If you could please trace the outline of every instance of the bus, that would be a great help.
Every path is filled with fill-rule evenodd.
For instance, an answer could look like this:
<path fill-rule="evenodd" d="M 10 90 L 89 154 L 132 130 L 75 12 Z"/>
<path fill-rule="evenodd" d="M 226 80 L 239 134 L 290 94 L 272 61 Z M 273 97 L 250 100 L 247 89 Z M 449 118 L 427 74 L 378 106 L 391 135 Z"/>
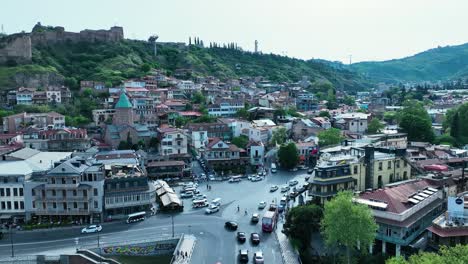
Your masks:
<path fill-rule="evenodd" d="M 209 202 L 208 204 L 207 199 L 202 199 L 198 200 L 193 200 L 192 205 L 193 208 L 198 208 L 205 207 L 209 206 Z"/>
<path fill-rule="evenodd" d="M 271 232 L 275 229 L 277 221 L 278 214 L 277 211 L 266 211 L 262 219 L 262 231 L 267 232 Z"/>
<path fill-rule="evenodd" d="M 129 214 L 127 219 L 126 222 L 127 223 L 132 223 L 145 220 L 146 212 L 136 212 L 138 213 Z"/>
<path fill-rule="evenodd" d="M 271 171 L 272 173 L 276 173 L 277 172 L 277 168 L 275 163 L 272 163 L 271 166 Z"/>

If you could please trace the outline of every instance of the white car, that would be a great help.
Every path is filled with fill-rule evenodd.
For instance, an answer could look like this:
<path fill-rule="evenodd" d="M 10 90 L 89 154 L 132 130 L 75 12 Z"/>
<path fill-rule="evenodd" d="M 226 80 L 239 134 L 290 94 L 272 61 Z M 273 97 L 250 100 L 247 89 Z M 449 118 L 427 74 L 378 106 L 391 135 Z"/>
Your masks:
<path fill-rule="evenodd" d="M 274 192 L 278 190 L 280 188 L 276 185 L 274 185 L 270 187 L 270 192 Z"/>
<path fill-rule="evenodd" d="M 265 201 L 261 201 L 258 206 L 258 209 L 264 209 L 266 207 L 267 203 Z"/>
<path fill-rule="evenodd" d="M 264 262 L 263 252 L 262 251 L 258 251 L 254 253 L 254 263 L 257 264 L 263 264 Z"/>
<path fill-rule="evenodd" d="M 290 181 L 289 182 L 289 186 L 293 186 L 298 184 L 298 181 L 296 180 L 292 180 Z"/>
<path fill-rule="evenodd" d="M 202 194 L 197 194 L 193 196 L 192 200 L 201 200 L 206 198 L 206 195 Z"/>
<path fill-rule="evenodd" d="M 93 233 L 99 232 L 102 231 L 102 226 L 100 225 L 90 225 L 90 226 L 83 228 L 81 231 L 82 234 Z"/>
<path fill-rule="evenodd" d="M 210 182 L 211 181 L 214 181 L 215 179 L 214 175 L 210 174 L 209 177 Z"/>
<path fill-rule="evenodd" d="M 185 192 L 181 194 L 180 197 L 183 198 L 191 198 L 195 195 L 194 194 L 193 192 Z"/>
<path fill-rule="evenodd" d="M 211 214 L 219 211 L 219 207 L 217 205 L 213 205 L 213 204 L 209 206 L 210 207 L 206 209 L 205 212 L 207 214 Z"/>
<path fill-rule="evenodd" d="M 283 193 L 286 192 L 290 190 L 290 187 L 288 186 L 284 186 L 281 188 L 281 192 Z"/>

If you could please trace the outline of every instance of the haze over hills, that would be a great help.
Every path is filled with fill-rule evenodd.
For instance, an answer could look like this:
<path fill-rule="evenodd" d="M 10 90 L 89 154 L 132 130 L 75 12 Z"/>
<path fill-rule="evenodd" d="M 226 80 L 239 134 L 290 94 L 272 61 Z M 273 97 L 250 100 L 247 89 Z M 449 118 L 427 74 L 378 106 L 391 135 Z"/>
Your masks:
<path fill-rule="evenodd" d="M 413 82 L 428 81 L 449 80 L 468 77 L 468 43 L 462 44 L 463 45 L 440 47 L 428 50 L 405 58 L 379 62 L 363 62 L 352 64 L 349 68 L 363 74 L 373 80 L 379 82 L 393 82 L 406 81 Z"/>

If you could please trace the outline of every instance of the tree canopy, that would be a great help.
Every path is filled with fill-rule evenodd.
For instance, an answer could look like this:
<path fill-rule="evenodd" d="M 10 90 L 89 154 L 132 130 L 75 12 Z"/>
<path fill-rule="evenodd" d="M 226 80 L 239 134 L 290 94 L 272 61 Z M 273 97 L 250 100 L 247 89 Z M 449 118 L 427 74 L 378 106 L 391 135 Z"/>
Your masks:
<path fill-rule="evenodd" d="M 285 234 L 296 240 L 300 243 L 300 247 L 303 249 L 307 248 L 311 241 L 311 237 L 313 232 L 319 231 L 320 226 L 320 222 L 322 218 L 323 214 L 322 208 L 317 205 L 308 205 L 293 207 L 288 213 L 286 217 L 286 221 L 284 225 Z"/>
<path fill-rule="evenodd" d="M 322 233 L 324 236 L 327 246 L 344 245 L 347 249 L 348 264 L 350 261 L 350 250 L 357 246 L 362 249 L 366 249 L 373 244 L 378 226 L 376 224 L 371 211 L 367 206 L 359 204 L 353 202 L 353 193 L 349 191 L 342 192 L 339 192 L 337 196 L 325 204 L 324 212 L 324 216 L 321 223 Z"/>
<path fill-rule="evenodd" d="M 287 137 L 287 132 L 286 128 L 282 127 L 278 128 L 273 131 L 271 140 L 270 140 L 272 144 L 282 144 L 286 141 Z"/>
<path fill-rule="evenodd" d="M 408 141 L 416 141 L 431 142 L 435 139 L 435 135 L 432 126 L 432 122 L 430 117 L 426 110 L 421 102 L 413 100 L 408 100 L 410 101 L 405 102 L 403 109 L 399 110 L 398 115 L 399 126 L 403 132 L 408 133 Z"/>
<path fill-rule="evenodd" d="M 331 129 L 321 131 L 318 133 L 319 143 L 320 146 L 325 146 L 338 144 L 342 141 L 343 137 L 341 134 L 341 130 L 336 128 L 329 128 Z"/>
<path fill-rule="evenodd" d="M 281 145 L 278 151 L 278 155 L 279 161 L 282 167 L 289 169 L 293 168 L 297 165 L 299 160 L 299 156 L 297 148 L 294 142 L 289 142 L 289 143 Z"/>
<path fill-rule="evenodd" d="M 249 139 L 248 137 L 244 135 L 240 135 L 240 136 L 232 138 L 231 143 L 232 143 L 238 147 L 240 148 L 244 148 L 245 149 L 249 141 Z"/>
<path fill-rule="evenodd" d="M 369 124 L 368 127 L 368 133 L 373 134 L 381 132 L 381 131 L 384 127 L 384 126 L 378 118 L 373 118 Z"/>
<path fill-rule="evenodd" d="M 457 246 L 451 247 L 442 246 L 438 253 L 428 252 L 424 252 L 414 255 L 410 256 L 407 260 L 402 257 L 394 257 L 387 260 L 385 264 L 448 264 L 463 264 L 468 263 L 468 245 L 462 245 L 458 244 Z"/>
<path fill-rule="evenodd" d="M 468 144 L 468 102 L 453 109 L 449 110 L 446 114 L 443 124 L 444 129 L 449 132 L 450 136 L 454 138 L 459 145 Z"/>

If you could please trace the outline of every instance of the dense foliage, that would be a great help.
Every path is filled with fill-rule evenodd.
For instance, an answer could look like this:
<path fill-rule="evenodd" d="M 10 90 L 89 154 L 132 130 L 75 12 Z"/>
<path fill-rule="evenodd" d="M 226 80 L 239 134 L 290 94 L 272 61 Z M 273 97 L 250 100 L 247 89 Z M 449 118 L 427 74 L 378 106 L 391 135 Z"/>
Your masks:
<path fill-rule="evenodd" d="M 299 154 L 295 143 L 294 142 L 290 142 L 281 145 L 278 151 L 278 158 L 280 163 L 283 168 L 289 169 L 293 168 L 298 164 L 299 158 Z"/>
<path fill-rule="evenodd" d="M 358 204 L 352 201 L 353 193 L 349 191 L 341 192 L 329 202 L 325 203 L 324 214 L 321 224 L 322 231 L 327 246 L 335 246 L 342 245 L 346 247 L 347 253 L 348 263 L 350 263 L 350 251 L 354 248 L 359 246 L 363 250 L 368 248 L 374 241 L 378 227 L 375 221 L 371 211 L 366 205 Z"/>
<path fill-rule="evenodd" d="M 444 129 L 449 132 L 449 135 L 455 140 L 457 144 L 461 145 L 468 144 L 468 103 L 459 106 L 455 108 L 449 110 L 446 114 L 443 124 Z"/>
<path fill-rule="evenodd" d="M 417 81 L 440 80 L 454 79 L 464 77 L 468 77 L 468 43 L 462 45 L 454 46 L 440 47 L 428 50 L 406 58 L 379 62 L 365 62 L 353 64 L 351 68 L 366 75 L 376 81 L 387 82 L 410 81 Z"/>
<path fill-rule="evenodd" d="M 403 109 L 399 110 L 398 115 L 399 126 L 403 132 L 408 133 L 408 140 L 412 141 L 433 142 L 435 138 L 434 132 L 432 128 L 432 121 L 429 115 L 421 102 L 413 100 L 405 102 Z"/>
<path fill-rule="evenodd" d="M 341 130 L 336 128 L 329 128 L 331 129 L 324 130 L 319 132 L 318 135 L 319 141 L 319 145 L 323 147 L 326 146 L 339 144 L 343 139 L 344 138 L 341 133 Z"/>
<path fill-rule="evenodd" d="M 394 257 L 386 261 L 386 264 L 422 264 L 420 263 L 429 264 L 463 264 L 468 263 L 468 245 L 461 245 L 459 244 L 453 247 L 447 247 L 443 246 L 438 253 L 428 252 L 423 252 L 416 255 L 410 256 L 407 260 L 402 257 Z"/>
<path fill-rule="evenodd" d="M 384 126 L 378 118 L 374 118 L 370 121 L 368 125 L 368 133 L 373 134 L 380 133 Z"/>
<path fill-rule="evenodd" d="M 317 205 L 306 205 L 294 207 L 289 211 L 286 217 L 286 221 L 283 228 L 286 235 L 299 242 L 301 251 L 307 248 L 311 241 L 312 235 L 314 232 L 319 231 L 320 226 L 320 222 L 322 218 L 323 214 L 322 208 Z"/>

